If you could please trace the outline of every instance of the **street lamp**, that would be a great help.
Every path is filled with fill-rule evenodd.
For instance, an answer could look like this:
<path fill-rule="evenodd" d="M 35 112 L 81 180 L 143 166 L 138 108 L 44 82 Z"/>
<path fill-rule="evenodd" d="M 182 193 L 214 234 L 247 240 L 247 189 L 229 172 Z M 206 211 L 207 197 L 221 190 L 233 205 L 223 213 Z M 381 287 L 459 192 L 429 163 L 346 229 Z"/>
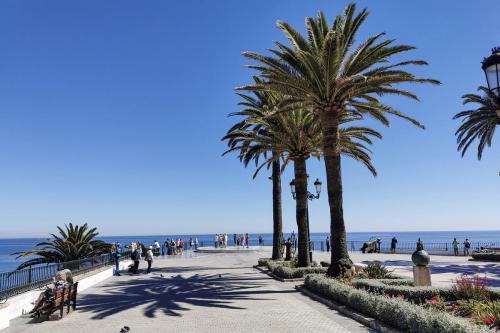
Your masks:
<path fill-rule="evenodd" d="M 313 183 L 315 187 L 316 193 L 316 195 L 308 191 L 307 194 L 308 199 L 312 201 L 314 199 L 319 199 L 321 191 L 322 182 L 317 178 L 315 182 Z M 289 183 L 290 186 L 293 199 L 296 199 L 296 192 L 295 183 L 295 179 L 291 179 L 293 180 Z"/>
<path fill-rule="evenodd" d="M 494 47 L 492 50 L 492 54 L 488 57 L 483 59 L 482 64 L 482 68 L 485 73 L 487 83 L 489 88 L 492 92 L 498 96 L 500 96 L 500 47 Z"/>
<path fill-rule="evenodd" d="M 311 201 L 314 199 L 319 199 L 321 191 L 322 182 L 317 178 L 314 183 L 313 183 L 315 187 L 316 195 L 308 191 L 307 192 L 307 198 Z M 309 242 L 309 254 L 310 260 L 312 263 L 312 255 L 310 235 L 309 226 L 309 216 L 308 207 L 307 210 L 307 222 L 308 230 L 307 230 Z M 293 180 L 289 183 L 293 199 L 296 200 L 296 196 L 295 179 L 291 179 Z M 306 176 L 309 177 L 309 175 Z"/>

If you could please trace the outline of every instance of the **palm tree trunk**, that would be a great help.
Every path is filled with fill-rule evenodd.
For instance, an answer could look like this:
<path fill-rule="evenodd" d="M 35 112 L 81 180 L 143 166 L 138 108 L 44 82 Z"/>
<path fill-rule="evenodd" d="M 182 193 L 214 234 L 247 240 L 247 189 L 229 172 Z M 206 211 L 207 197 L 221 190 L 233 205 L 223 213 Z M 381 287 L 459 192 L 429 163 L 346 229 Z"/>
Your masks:
<path fill-rule="evenodd" d="M 273 193 L 273 240 L 272 259 L 274 260 L 283 258 L 282 253 L 280 250 L 283 242 L 282 235 L 282 200 L 281 196 L 282 192 L 281 187 L 281 175 L 280 164 L 279 160 L 275 160 L 272 165 L 272 171 Z M 273 153 L 274 157 L 275 155 L 274 151 Z"/>
<path fill-rule="evenodd" d="M 296 195 L 296 218 L 298 230 L 298 267 L 306 267 L 310 266 L 309 252 L 308 223 L 307 181 L 306 160 L 303 158 L 298 158 L 294 160 L 295 183 Z"/>
<path fill-rule="evenodd" d="M 340 277 L 347 276 L 351 274 L 352 261 L 350 260 L 347 248 L 347 242 L 345 225 L 343 215 L 343 194 L 341 174 L 341 158 L 339 144 L 339 128 L 338 113 L 332 110 L 320 112 L 320 118 L 323 136 L 323 148 L 326 171 L 328 197 L 330 210 L 331 256 L 331 263 L 328 269 L 328 275 L 334 277 Z"/>

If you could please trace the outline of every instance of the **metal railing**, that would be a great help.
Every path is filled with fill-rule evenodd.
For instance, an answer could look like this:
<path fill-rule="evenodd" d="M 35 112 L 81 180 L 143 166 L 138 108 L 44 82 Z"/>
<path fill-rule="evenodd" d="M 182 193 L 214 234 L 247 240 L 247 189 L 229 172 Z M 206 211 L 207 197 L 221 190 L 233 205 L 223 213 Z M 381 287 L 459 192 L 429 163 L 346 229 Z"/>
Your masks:
<path fill-rule="evenodd" d="M 33 266 L 28 268 L 11 272 L 0 273 L 0 302 L 8 298 L 30 290 L 46 286 L 52 282 L 56 272 L 65 269 L 71 269 L 73 276 L 91 271 L 105 266 L 114 264 L 114 256 L 110 253 L 83 259 L 59 263 L 53 263 Z M 131 253 L 122 251 L 121 260 L 129 259 Z"/>

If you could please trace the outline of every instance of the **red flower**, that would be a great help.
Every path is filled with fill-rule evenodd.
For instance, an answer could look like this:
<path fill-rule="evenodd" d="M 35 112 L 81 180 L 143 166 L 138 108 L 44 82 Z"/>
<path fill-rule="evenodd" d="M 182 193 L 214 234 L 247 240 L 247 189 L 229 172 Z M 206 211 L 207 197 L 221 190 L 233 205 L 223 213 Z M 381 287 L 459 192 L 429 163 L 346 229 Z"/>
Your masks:
<path fill-rule="evenodd" d="M 399 300 L 405 300 L 405 299 L 404 295 L 400 294 L 398 294 L 397 297 Z"/>
<path fill-rule="evenodd" d="M 454 310 L 455 310 L 457 306 L 454 302 L 451 306 L 451 309 Z"/>

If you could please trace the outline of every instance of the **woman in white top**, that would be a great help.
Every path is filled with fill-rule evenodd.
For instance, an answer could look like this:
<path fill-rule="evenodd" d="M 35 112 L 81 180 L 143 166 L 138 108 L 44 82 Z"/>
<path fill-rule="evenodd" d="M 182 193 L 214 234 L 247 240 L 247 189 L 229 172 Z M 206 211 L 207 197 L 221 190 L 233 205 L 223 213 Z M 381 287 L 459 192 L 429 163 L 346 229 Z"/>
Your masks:
<path fill-rule="evenodd" d="M 153 260 L 153 255 L 152 246 L 150 246 L 145 255 L 145 260 L 146 260 L 148 264 L 147 273 L 148 275 L 151 271 L 151 268 Z"/>

